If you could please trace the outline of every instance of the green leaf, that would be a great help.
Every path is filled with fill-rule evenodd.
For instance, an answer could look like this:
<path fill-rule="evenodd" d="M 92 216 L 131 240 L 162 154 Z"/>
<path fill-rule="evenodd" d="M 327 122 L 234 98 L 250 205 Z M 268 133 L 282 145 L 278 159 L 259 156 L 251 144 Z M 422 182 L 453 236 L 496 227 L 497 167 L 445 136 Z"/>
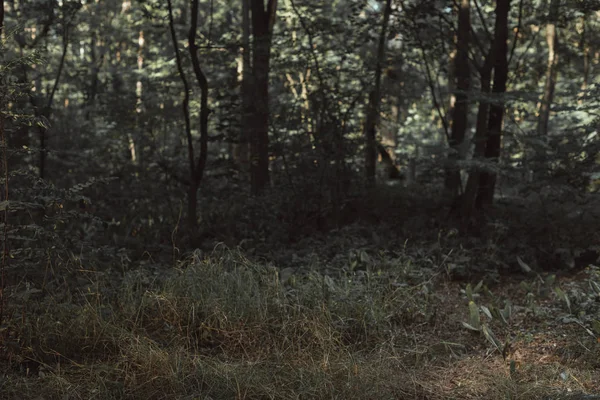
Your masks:
<path fill-rule="evenodd" d="M 371 258 L 365 251 L 361 251 L 359 255 L 360 260 L 362 263 L 369 264 L 371 263 Z"/>
<path fill-rule="evenodd" d="M 473 291 L 470 283 L 466 285 L 465 291 L 467 298 L 470 302 L 473 301 Z"/>
<path fill-rule="evenodd" d="M 494 299 L 494 296 L 490 289 L 489 289 L 486 284 L 483 288 L 483 293 L 490 298 Z"/>
<path fill-rule="evenodd" d="M 502 347 L 503 349 L 503 346 L 501 342 L 497 339 L 489 327 L 485 324 L 483 324 L 482 329 L 482 331 L 486 339 L 492 344 L 493 344 L 496 349 L 501 353 L 503 352 Z"/>
<path fill-rule="evenodd" d="M 517 257 L 517 261 L 520 266 L 524 272 L 529 273 L 533 272 L 532 271 L 531 267 L 526 263 L 518 256 Z"/>
<path fill-rule="evenodd" d="M 492 314 L 488 308 L 488 307 L 485 306 L 484 305 L 480 306 L 481 311 L 491 320 L 492 318 L 493 320 Z"/>
<path fill-rule="evenodd" d="M 474 301 L 470 301 L 469 304 L 469 324 L 475 328 L 476 330 L 480 330 L 481 328 L 481 321 L 479 312 L 479 308 L 477 306 Z"/>
<path fill-rule="evenodd" d="M 463 321 L 464 322 L 461 322 L 463 326 L 470 330 L 479 332 L 481 330 L 479 329 L 474 327 L 467 323 Z"/>
<path fill-rule="evenodd" d="M 592 329 L 594 333 L 595 333 L 598 338 L 600 338 L 600 320 L 592 320 Z"/>
<path fill-rule="evenodd" d="M 560 287 L 557 287 L 553 289 L 559 298 L 560 299 L 565 302 L 570 313 L 571 311 L 571 307 L 570 300 L 568 296 Z"/>

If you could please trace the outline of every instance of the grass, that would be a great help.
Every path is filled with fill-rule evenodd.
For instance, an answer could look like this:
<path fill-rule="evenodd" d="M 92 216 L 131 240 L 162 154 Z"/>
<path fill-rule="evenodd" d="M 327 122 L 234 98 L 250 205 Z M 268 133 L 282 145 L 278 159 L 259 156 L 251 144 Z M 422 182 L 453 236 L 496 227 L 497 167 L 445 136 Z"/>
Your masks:
<path fill-rule="evenodd" d="M 335 273 L 323 274 L 324 268 L 311 258 L 310 267 L 289 271 L 247 259 L 241 252 L 219 249 L 209 254 L 196 253 L 173 268 L 144 268 L 124 273 L 77 270 L 73 282 L 51 282 L 41 288 L 21 285 L 9 288 L 9 317 L 2 327 L 3 344 L 0 350 L 0 399 L 295 399 L 318 398 L 345 399 L 523 399 L 562 398 L 563 394 L 600 393 L 600 333 L 589 335 L 590 310 L 597 310 L 598 296 L 589 290 L 589 281 L 600 282 L 600 272 L 592 267 L 577 276 L 557 281 L 570 298 L 570 311 L 566 309 L 564 298 L 509 279 L 488 290 L 467 294 L 464 284 L 447 279 L 447 267 L 413 257 L 352 253 Z M 505 358 L 483 334 L 465 329 L 461 323 L 469 320 L 468 296 L 482 306 L 512 301 L 513 311 L 508 323 L 480 316 L 502 343 L 511 343 Z"/>

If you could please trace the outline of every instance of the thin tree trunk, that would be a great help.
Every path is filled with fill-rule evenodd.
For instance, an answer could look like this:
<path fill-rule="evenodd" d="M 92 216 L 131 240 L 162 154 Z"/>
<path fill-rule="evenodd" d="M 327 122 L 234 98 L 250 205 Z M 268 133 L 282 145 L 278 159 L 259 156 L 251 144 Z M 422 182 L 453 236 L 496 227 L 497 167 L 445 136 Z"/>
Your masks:
<path fill-rule="evenodd" d="M 558 15 L 559 0 L 552 0 L 550 7 L 549 18 L 549 22 L 546 26 L 546 39 L 548 47 L 548 56 L 545 83 L 543 95 L 540 105 L 537 131 L 538 135 L 546 136 L 548 132 L 548 125 L 551 105 L 553 101 L 557 75 L 558 58 L 557 49 L 558 40 L 556 22 Z"/>
<path fill-rule="evenodd" d="M 2 220 L 4 228 L 2 234 L 2 256 L 0 262 L 0 325 L 4 324 L 4 315 L 5 298 L 4 296 L 6 284 L 6 271 L 9 253 L 8 242 L 8 213 L 9 207 L 5 206 Z M 3 190 L 0 200 L 4 202 L 8 202 L 8 184 L 9 180 L 7 156 L 7 142 L 6 133 L 4 127 L 4 116 L 0 114 L 0 154 L 2 166 L 2 177 L 4 180 Z M 3 41 L 4 27 L 4 0 L 0 0 L 0 37 Z M 0 101 L 0 110 L 4 111 L 4 101 Z M 4 97 L 4 93 L 0 94 Z"/>
<path fill-rule="evenodd" d="M 508 48 L 508 16 L 510 9 L 510 0 L 497 0 L 496 7 L 496 15 L 494 45 L 494 76 L 492 93 L 497 96 L 503 95 L 506 91 L 506 87 L 508 75 L 508 62 L 507 58 Z M 488 124 L 485 156 L 489 161 L 498 162 L 501 149 L 501 135 L 504 112 L 504 102 L 497 98 L 494 103 L 490 106 Z M 477 208 L 492 204 L 493 200 L 497 177 L 495 173 L 489 172 L 482 172 L 480 178 L 479 191 L 476 203 Z"/>
<path fill-rule="evenodd" d="M 208 148 L 208 119 L 210 111 L 208 107 L 208 82 L 206 77 L 200 66 L 198 55 L 198 47 L 196 43 L 196 36 L 198 21 L 198 0 L 192 0 L 191 17 L 191 25 L 188 38 L 189 50 L 193 68 L 196 79 L 201 91 L 200 114 L 200 153 L 194 169 L 194 178 L 199 184 L 202 179 L 204 171 L 206 165 Z"/>
<path fill-rule="evenodd" d="M 201 92 L 199 121 L 200 141 L 200 149 L 197 161 L 194 161 L 193 146 L 192 151 L 191 177 L 189 197 L 189 208 L 190 226 L 195 228 L 197 221 L 197 192 L 203 176 L 207 160 L 208 152 L 208 119 L 209 115 L 208 100 L 208 82 L 206 77 L 200 66 L 198 55 L 198 47 L 196 43 L 196 36 L 198 24 L 198 9 L 199 5 L 198 0 L 192 0 L 191 5 L 191 22 L 188 37 L 188 48 L 190 55 L 194 73 Z"/>
<path fill-rule="evenodd" d="M 187 217 L 190 228 L 194 228 L 197 223 L 197 192 L 201 182 L 207 159 L 208 129 L 208 83 L 201 69 L 197 54 L 198 49 L 195 40 L 197 27 L 198 5 L 198 0 L 192 0 L 192 7 L 191 23 L 188 38 L 188 45 L 195 75 L 201 90 L 200 129 L 200 154 L 197 161 L 194 154 L 194 145 L 191 130 L 191 121 L 189 108 L 190 92 L 190 86 L 183 69 L 182 58 L 179 49 L 174 24 L 171 0 L 167 0 L 170 33 L 175 50 L 176 62 L 179 75 L 184 87 L 184 94 L 182 105 L 183 110 L 188 151 L 188 159 L 190 175 L 188 191 L 188 208 Z"/>
<path fill-rule="evenodd" d="M 4 0 L 0 0 L 0 34 L 3 34 L 4 26 Z"/>
<path fill-rule="evenodd" d="M 377 146 L 376 135 L 376 128 L 378 120 L 381 92 L 381 77 L 385 54 L 386 36 L 387 29 L 391 13 L 391 0 L 387 0 L 384 11 L 379 39 L 376 63 L 375 76 L 375 85 L 369 96 L 369 101 L 365 125 L 365 162 L 366 182 L 367 186 L 371 187 L 375 185 L 376 179 Z"/>
<path fill-rule="evenodd" d="M 185 131 L 188 147 L 188 163 L 190 167 L 190 175 L 193 175 L 194 156 L 189 106 L 190 94 L 190 89 L 188 81 L 183 68 L 182 59 L 174 26 L 174 21 L 172 9 L 172 4 L 171 0 L 167 0 L 168 13 L 170 33 L 174 49 L 178 73 L 184 87 L 184 91 L 182 103 L 182 109 L 184 117 Z M 194 226 L 196 222 L 196 195 L 191 195 L 192 189 L 191 191 L 192 182 L 189 182 L 190 186 L 188 189 L 188 223 Z"/>
<path fill-rule="evenodd" d="M 581 91 L 579 96 L 578 105 L 583 103 L 583 98 L 588 87 L 589 82 L 590 62 L 590 45 L 588 42 L 587 33 L 587 16 L 583 16 L 581 21 L 582 25 L 580 47 L 582 51 L 583 61 L 583 78 L 581 86 Z"/>
<path fill-rule="evenodd" d="M 269 138 L 268 134 L 269 122 L 269 80 L 271 37 L 275 20 L 277 7 L 277 0 L 269 0 L 265 10 L 263 0 L 251 0 L 253 39 L 253 52 L 252 57 L 253 81 L 252 89 L 255 107 L 252 126 L 251 151 L 251 187 L 253 195 L 261 194 L 269 184 Z"/>
<path fill-rule="evenodd" d="M 489 96 L 491 87 L 491 77 L 493 65 L 493 57 L 494 51 L 492 43 L 489 51 L 486 56 L 480 72 L 481 98 L 479 104 L 476 123 L 476 131 L 473 139 L 474 145 L 473 161 L 483 161 L 485 157 L 485 153 L 487 137 L 488 121 L 490 105 L 489 99 L 485 96 Z M 469 176 L 462 200 L 461 216 L 466 220 L 470 218 L 474 209 L 479 187 L 482 171 L 476 166 L 469 172 Z"/>
<path fill-rule="evenodd" d="M 61 57 L 55 79 L 50 93 L 49 94 L 45 105 L 41 112 L 36 112 L 36 117 L 43 117 L 46 121 L 50 118 L 55 94 L 56 94 L 64 66 L 68 50 L 69 40 L 69 31 L 73 20 L 75 16 L 75 11 L 68 15 L 66 15 L 66 9 L 63 9 L 63 22 L 62 45 L 63 47 Z M 39 134 L 40 146 L 39 175 L 41 179 L 45 179 L 46 155 L 46 136 L 47 126 L 40 125 L 38 129 Z"/>
<path fill-rule="evenodd" d="M 463 144 L 467 128 L 469 106 L 467 93 L 470 88 L 469 47 L 470 25 L 470 0 L 461 0 L 460 7 L 458 13 L 457 47 L 456 56 L 454 60 L 454 71 L 456 79 L 456 90 L 453 96 L 455 100 L 452 109 L 452 117 L 451 134 L 449 142 L 450 148 L 450 153 L 448 157 L 448 167 L 446 168 L 445 185 L 445 189 L 448 195 L 452 197 L 457 197 L 461 189 L 461 179 L 460 170 L 456 165 L 456 161 L 462 157 L 462 153 L 461 149 Z"/>
<path fill-rule="evenodd" d="M 86 120 L 90 120 L 95 104 L 96 99 L 98 92 L 100 59 L 98 61 L 97 48 L 97 33 L 94 29 L 91 34 L 90 41 L 90 58 L 91 56 L 90 64 L 89 77 L 88 79 L 90 83 L 86 93 L 86 105 L 88 109 L 85 115 Z"/>

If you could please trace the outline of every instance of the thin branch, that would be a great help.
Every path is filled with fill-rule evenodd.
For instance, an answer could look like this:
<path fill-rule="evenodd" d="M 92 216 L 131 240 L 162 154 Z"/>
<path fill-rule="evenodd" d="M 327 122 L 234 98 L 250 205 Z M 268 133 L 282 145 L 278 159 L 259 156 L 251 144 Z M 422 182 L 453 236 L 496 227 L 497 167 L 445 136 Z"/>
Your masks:
<path fill-rule="evenodd" d="M 486 34 L 488 41 L 492 42 L 493 38 L 493 37 L 488 28 L 482 11 L 477 0 L 474 0 L 475 7 L 477 11 L 479 17 L 483 28 Z"/>
<path fill-rule="evenodd" d="M 437 98 L 435 91 L 436 91 L 432 76 L 430 67 L 427 59 L 425 53 L 424 47 L 419 35 L 418 36 L 418 32 L 416 36 L 422 54 L 422 58 L 425 65 L 427 77 L 428 84 L 432 97 L 433 104 L 442 122 L 444 130 L 445 135 L 448 141 L 450 138 L 449 129 L 447 121 Z"/>
<path fill-rule="evenodd" d="M 523 0 L 520 0 L 519 6 L 518 21 L 513 41 L 512 46 L 511 52 L 508 60 L 508 64 L 510 64 L 512 60 L 515 51 L 518 38 L 521 28 L 522 18 L 523 4 Z"/>
<path fill-rule="evenodd" d="M 210 18 L 208 36 L 208 44 L 209 48 L 212 40 L 212 34 L 214 18 L 214 0 L 210 0 Z"/>
<path fill-rule="evenodd" d="M 513 80 L 517 77 L 516 73 L 519 69 L 521 64 L 524 59 L 528 54 L 528 51 L 531 47 L 536 41 L 537 37 L 542 31 L 538 30 L 532 37 L 524 52 L 523 50 L 521 57 L 516 61 L 514 70 L 515 74 L 508 80 L 507 85 L 509 87 Z"/>

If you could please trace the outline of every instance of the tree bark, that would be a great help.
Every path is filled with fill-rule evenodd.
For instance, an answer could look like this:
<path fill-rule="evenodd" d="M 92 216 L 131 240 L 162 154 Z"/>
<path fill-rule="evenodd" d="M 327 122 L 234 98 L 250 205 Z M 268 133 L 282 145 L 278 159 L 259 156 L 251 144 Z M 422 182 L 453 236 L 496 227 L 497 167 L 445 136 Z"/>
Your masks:
<path fill-rule="evenodd" d="M 202 179 L 207 159 L 208 131 L 208 118 L 209 114 L 208 103 L 208 82 L 200 66 L 197 52 L 198 48 L 195 41 L 198 21 L 198 0 L 192 0 L 191 7 L 191 22 L 188 34 L 188 46 L 195 76 L 201 90 L 200 124 L 199 128 L 200 132 L 200 153 L 197 161 L 194 152 L 194 146 L 191 128 L 191 121 L 189 108 L 190 92 L 191 89 L 185 73 L 174 27 L 174 23 L 171 0 L 167 0 L 171 36 L 175 51 L 177 69 L 184 87 L 184 95 L 182 103 L 187 141 L 189 172 L 190 177 L 188 182 L 188 209 L 187 216 L 189 228 L 195 228 L 197 224 L 197 192 Z"/>
<path fill-rule="evenodd" d="M 194 162 L 193 145 L 191 149 L 191 177 L 189 199 L 189 204 L 190 226 L 195 227 L 197 222 L 197 191 L 202 180 L 206 164 L 208 153 L 208 119 L 209 115 L 208 100 L 208 84 L 207 79 L 200 66 L 198 55 L 198 47 L 196 43 L 196 35 L 198 23 L 198 9 L 199 5 L 198 0 L 192 0 L 191 7 L 191 22 L 188 37 L 188 49 L 190 54 L 193 70 L 201 93 L 199 123 L 200 138 L 199 143 L 200 146 L 198 160 Z"/>
<path fill-rule="evenodd" d="M 546 26 L 546 39 L 548 47 L 548 58 L 543 96 L 540 104 L 537 131 L 538 135 L 546 136 L 548 132 L 548 125 L 551 105 L 553 101 L 555 88 L 557 77 L 558 55 L 557 53 L 558 33 L 556 25 L 558 14 L 559 0 L 552 0 L 549 13 L 549 22 Z"/>
<path fill-rule="evenodd" d="M 269 138 L 268 134 L 269 122 L 269 78 L 271 39 L 277 8 L 277 0 L 268 0 L 266 10 L 263 0 L 251 0 L 253 39 L 252 70 L 252 84 L 253 100 L 255 108 L 251 126 L 252 130 L 250 151 L 251 155 L 251 190 L 254 195 L 261 194 L 269 184 Z"/>
<path fill-rule="evenodd" d="M 249 145 L 251 137 L 251 118 L 254 114 L 252 98 L 252 81 L 251 58 L 250 35 L 250 9 L 249 0 L 242 0 L 242 63 L 241 96 L 242 105 L 241 106 L 241 123 L 240 136 L 236 148 L 236 159 L 241 163 L 242 168 L 246 168 L 249 160 Z"/>
<path fill-rule="evenodd" d="M 490 104 L 489 99 L 484 96 L 489 96 L 491 88 L 491 77 L 493 65 L 493 56 L 494 52 L 492 44 L 488 53 L 485 58 L 484 63 L 480 71 L 480 94 L 482 98 L 479 103 L 476 124 L 476 131 L 473 139 L 474 145 L 473 159 L 475 162 L 484 160 L 486 147 L 488 123 Z M 482 171 L 476 166 L 469 171 L 469 176 L 462 200 L 461 210 L 461 214 L 464 219 L 470 219 L 475 206 Z"/>
<path fill-rule="evenodd" d="M 578 104 L 583 104 L 583 98 L 588 87 L 589 82 L 590 66 L 590 44 L 587 37 L 588 36 L 587 27 L 587 15 L 584 15 L 581 19 L 581 38 L 579 44 L 582 52 L 583 62 L 583 78 L 581 86 L 581 90 L 578 96 L 579 97 Z"/>
<path fill-rule="evenodd" d="M 375 185 L 376 177 L 377 148 L 376 133 L 376 128 L 378 120 L 381 92 L 381 77 L 385 54 L 386 34 L 391 12 L 391 0 L 386 0 L 381 28 L 378 45 L 375 74 L 375 84 L 369 96 L 369 100 L 365 125 L 365 162 L 366 182 L 367 186 L 371 187 Z"/>
<path fill-rule="evenodd" d="M 492 94 L 499 97 L 505 93 L 508 75 L 508 62 L 507 58 L 508 48 L 508 16 L 510 9 L 510 0 L 497 0 L 496 7 L 496 15 L 493 52 L 494 50 L 494 73 Z M 487 138 L 485 152 L 485 158 L 493 162 L 498 162 L 501 149 L 501 135 L 504 112 L 504 103 L 500 98 L 496 98 L 493 104 L 490 106 L 487 133 Z M 476 206 L 480 208 L 486 205 L 492 205 L 497 177 L 495 173 L 485 171 L 481 173 L 478 194 L 476 202 Z"/>
<path fill-rule="evenodd" d="M 4 28 L 4 0 L 0 0 L 0 36 L 3 32 Z"/>
<path fill-rule="evenodd" d="M 462 157 L 462 153 L 461 149 L 463 144 L 467 128 L 469 106 L 467 93 L 470 88 L 469 45 L 470 29 L 470 0 L 461 0 L 460 6 L 458 12 L 458 24 L 456 44 L 457 47 L 456 56 L 454 60 L 454 70 L 456 81 L 456 90 L 453 95 L 454 99 L 452 110 L 452 116 L 451 133 L 449 141 L 450 151 L 448 158 L 448 165 L 445 172 L 445 189 L 447 194 L 452 198 L 457 197 L 461 189 L 461 178 L 460 169 L 456 166 L 456 162 Z"/>

